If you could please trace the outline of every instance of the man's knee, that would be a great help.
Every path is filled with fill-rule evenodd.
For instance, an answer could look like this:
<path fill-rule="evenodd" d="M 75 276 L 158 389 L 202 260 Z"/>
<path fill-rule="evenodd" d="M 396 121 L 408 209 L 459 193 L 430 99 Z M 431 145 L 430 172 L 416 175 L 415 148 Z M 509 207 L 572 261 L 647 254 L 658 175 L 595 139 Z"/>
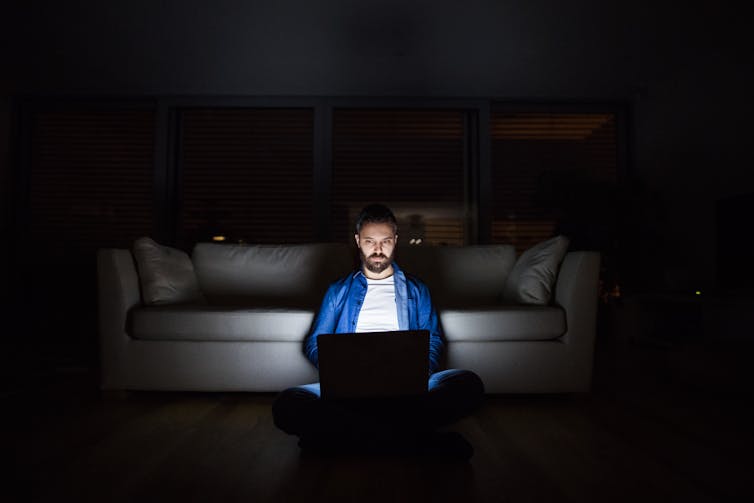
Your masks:
<path fill-rule="evenodd" d="M 484 384 L 480 377 L 472 371 L 463 369 L 449 369 L 433 374 L 430 379 L 430 390 L 439 390 L 470 395 L 484 395 Z"/>
<path fill-rule="evenodd" d="M 472 371 L 460 369 L 450 369 L 433 375 L 430 381 L 430 393 L 436 397 L 435 401 L 444 407 L 452 409 L 463 415 L 468 414 L 480 406 L 484 398 L 484 384 L 480 377 Z"/>
<path fill-rule="evenodd" d="M 304 419 L 307 415 L 305 411 L 312 406 L 310 405 L 319 399 L 318 395 L 301 387 L 293 387 L 280 392 L 275 399 L 272 405 L 272 411 L 273 421 L 276 427 L 289 434 L 299 434 L 302 428 Z"/>
<path fill-rule="evenodd" d="M 471 395 L 477 396 L 481 398 L 484 394 L 485 391 L 484 384 L 480 377 L 475 373 L 471 371 L 465 371 L 466 373 L 464 377 L 464 386 L 468 391 Z"/>

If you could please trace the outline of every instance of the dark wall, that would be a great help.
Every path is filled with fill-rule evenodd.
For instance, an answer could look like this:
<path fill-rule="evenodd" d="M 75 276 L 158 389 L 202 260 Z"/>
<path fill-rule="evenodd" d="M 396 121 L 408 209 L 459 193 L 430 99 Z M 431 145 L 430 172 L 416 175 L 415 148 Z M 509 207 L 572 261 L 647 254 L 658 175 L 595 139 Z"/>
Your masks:
<path fill-rule="evenodd" d="M 715 201 L 723 196 L 754 191 L 749 144 L 752 76 L 750 57 L 741 49 L 746 28 L 743 17 L 723 7 L 662 7 L 648 1 L 555 0 L 421 1 L 294 0 L 273 2 L 253 0 L 103 2 L 99 0 L 71 2 L 44 1 L 16 2 L 3 14 L 8 66 L 0 88 L 0 154 L 4 223 L 7 219 L 9 187 L 9 97 L 21 93 L 107 94 L 320 95 L 482 96 L 508 99 L 579 100 L 619 99 L 632 103 L 633 121 L 632 172 L 647 189 L 635 201 L 638 222 L 652 231 L 636 235 L 652 237 L 636 246 L 636 262 L 665 288 L 706 288 L 715 285 Z"/>

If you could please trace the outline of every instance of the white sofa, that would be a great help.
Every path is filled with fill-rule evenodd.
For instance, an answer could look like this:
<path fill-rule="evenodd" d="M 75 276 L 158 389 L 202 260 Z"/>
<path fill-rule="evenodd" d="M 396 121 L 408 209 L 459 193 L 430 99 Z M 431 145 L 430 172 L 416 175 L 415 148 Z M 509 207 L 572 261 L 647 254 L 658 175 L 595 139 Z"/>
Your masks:
<path fill-rule="evenodd" d="M 102 389 L 234 391 L 275 392 L 293 385 L 318 381 L 317 371 L 303 355 L 303 342 L 328 284 L 356 267 L 355 249 L 344 244 L 320 244 L 260 246 L 197 243 L 190 258 L 205 302 L 164 305 L 144 305 L 134 254 L 126 249 L 100 249 L 98 255 L 99 315 Z M 597 307 L 599 254 L 595 252 L 568 252 L 561 263 L 549 306 L 503 303 L 503 285 L 516 260 L 514 248 L 505 244 L 461 247 L 409 247 L 398 250 L 396 260 L 404 271 L 414 274 L 429 284 L 446 339 L 445 367 L 472 369 L 483 379 L 488 393 L 536 393 L 585 392 L 590 388 Z"/>

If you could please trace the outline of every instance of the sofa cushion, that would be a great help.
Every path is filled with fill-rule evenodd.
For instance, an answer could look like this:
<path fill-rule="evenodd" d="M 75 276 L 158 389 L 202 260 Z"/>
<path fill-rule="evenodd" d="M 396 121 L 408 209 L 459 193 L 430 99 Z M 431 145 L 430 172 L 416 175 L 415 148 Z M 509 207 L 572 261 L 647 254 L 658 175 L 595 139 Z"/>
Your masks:
<path fill-rule="evenodd" d="M 183 251 L 159 244 L 148 237 L 141 237 L 133 242 L 133 254 L 136 261 L 141 289 L 142 301 L 147 305 L 157 305 L 187 303 L 202 301 L 203 297 L 199 288 L 193 265 L 188 255 Z"/>
<path fill-rule="evenodd" d="M 450 342 L 487 341 L 544 341 L 557 339 L 565 333 L 567 328 L 565 314 L 562 308 L 551 306 L 527 305 L 508 305 L 483 308 L 455 310 L 446 310 L 439 313 L 446 340 Z"/>
<path fill-rule="evenodd" d="M 233 341 L 285 341 L 302 342 L 310 329 L 314 316 L 314 310 L 274 308 L 226 308 L 210 306 L 160 306 L 138 308 L 131 311 L 130 316 L 129 333 L 133 338 L 147 340 Z"/>
<path fill-rule="evenodd" d="M 404 271 L 417 277 L 428 285 L 434 304 L 439 308 L 466 307 L 499 303 L 506 279 L 515 262 L 515 248 L 510 245 L 477 245 L 475 246 L 443 246 L 439 247 L 423 246 L 408 246 L 399 248 L 396 254 L 396 261 Z"/>
<path fill-rule="evenodd" d="M 557 236 L 534 246 L 523 252 L 516 262 L 506 280 L 503 292 L 503 298 L 508 302 L 543 305 L 549 304 L 560 265 L 568 249 L 569 241 L 565 236 Z"/>
<path fill-rule="evenodd" d="M 206 243 L 198 243 L 191 254 L 201 289 L 210 303 L 220 305 L 277 305 L 283 301 L 285 306 L 318 307 L 329 284 L 353 270 L 355 266 L 354 249 L 345 244 L 331 243 L 293 245 L 237 245 Z"/>

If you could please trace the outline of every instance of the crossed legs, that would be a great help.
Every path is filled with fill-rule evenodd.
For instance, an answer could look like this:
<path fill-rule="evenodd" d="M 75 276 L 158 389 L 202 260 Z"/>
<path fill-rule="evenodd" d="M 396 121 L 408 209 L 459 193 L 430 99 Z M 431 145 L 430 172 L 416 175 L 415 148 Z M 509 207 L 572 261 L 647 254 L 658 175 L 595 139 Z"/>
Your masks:
<path fill-rule="evenodd" d="M 469 414 L 480 405 L 483 399 L 484 389 L 481 379 L 470 370 L 450 369 L 432 374 L 428 382 L 428 393 L 419 398 L 335 401 L 321 400 L 319 383 L 303 385 L 287 389 L 280 393 L 273 404 L 273 416 L 276 426 L 287 433 L 300 436 L 349 436 L 430 431 L 453 422 Z"/>

